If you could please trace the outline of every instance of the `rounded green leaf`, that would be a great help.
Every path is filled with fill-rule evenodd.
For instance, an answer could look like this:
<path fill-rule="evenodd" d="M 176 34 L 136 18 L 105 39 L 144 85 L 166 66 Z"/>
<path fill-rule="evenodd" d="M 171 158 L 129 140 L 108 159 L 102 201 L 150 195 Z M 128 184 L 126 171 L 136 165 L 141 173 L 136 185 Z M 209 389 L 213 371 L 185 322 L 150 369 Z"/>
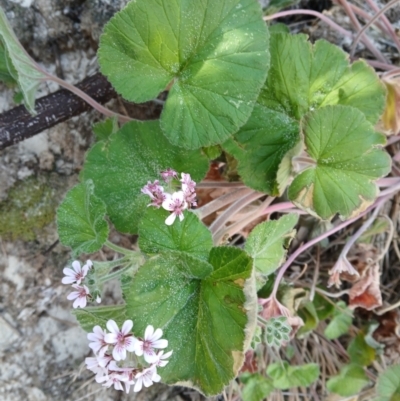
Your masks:
<path fill-rule="evenodd" d="M 93 307 L 89 307 L 74 309 L 72 312 L 77 319 L 81 327 L 87 332 L 92 332 L 94 327 L 94 326 L 98 325 L 104 329 L 106 328 L 106 324 L 109 319 L 112 319 L 117 322 L 118 326 L 122 326 L 126 319 L 126 309 L 125 305 L 107 305 L 109 306 Z"/>
<path fill-rule="evenodd" d="M 286 248 L 294 236 L 295 232 L 294 227 L 298 221 L 298 214 L 289 214 L 282 217 L 278 220 L 272 220 L 258 224 L 252 231 L 246 240 L 245 251 L 253 258 L 256 271 L 264 275 L 268 275 L 274 272 L 283 262 L 287 252 Z"/>
<path fill-rule="evenodd" d="M 244 385 L 241 396 L 242 396 L 243 401 L 261 401 L 268 397 L 270 393 L 274 390 L 271 380 L 270 380 L 260 374 L 256 373 L 251 375 L 243 374 L 240 378 Z"/>
<path fill-rule="evenodd" d="M 317 380 L 319 375 L 319 365 L 317 364 L 311 363 L 300 366 L 290 366 L 288 362 L 284 361 L 286 362 L 270 364 L 267 368 L 267 373 L 273 380 L 273 387 L 284 390 L 289 388 L 303 386 L 301 387 L 306 387 L 310 386 L 313 382 Z"/>
<path fill-rule="evenodd" d="M 398 401 L 400 398 L 400 365 L 395 365 L 386 369 L 384 372 L 379 375 L 376 388 L 377 394 L 379 396 L 378 401 Z"/>
<path fill-rule="evenodd" d="M 368 121 L 375 124 L 382 113 L 385 105 L 386 89 L 373 69 L 363 61 L 358 61 L 350 65 L 347 54 L 338 47 L 324 40 L 319 40 L 313 45 L 307 40 L 307 36 L 302 34 L 294 35 L 281 33 L 271 35 L 271 68 L 258 102 L 269 108 L 283 112 L 299 120 L 308 112 L 317 108 L 337 104 L 352 106 L 363 112 Z"/>
<path fill-rule="evenodd" d="M 249 344 L 254 330 L 256 313 L 256 298 L 251 259 L 246 253 L 236 248 L 219 247 L 211 250 L 208 262 L 193 257 L 181 252 L 168 252 L 153 258 L 140 268 L 133 281 L 131 288 L 126 292 L 127 314 L 135 323 L 135 327 L 140 333 L 149 324 L 163 329 L 165 338 L 170 342 L 167 350 L 173 350 L 169 364 L 158 371 L 165 382 L 171 384 L 179 383 L 196 388 L 208 395 L 218 394 L 237 374 L 244 360 L 244 352 Z"/>
<path fill-rule="evenodd" d="M 198 151 L 187 151 L 170 144 L 160 130 L 158 121 L 139 122 L 134 121 L 126 124 L 117 132 L 111 135 L 106 142 L 101 141 L 94 145 L 87 155 L 85 164 L 82 173 L 84 179 L 90 178 L 95 182 L 95 194 L 104 201 L 107 207 L 108 215 L 118 230 L 134 234 L 137 233 L 138 222 L 143 215 L 150 198 L 140 193 L 141 188 L 150 180 L 160 179 L 160 172 L 170 167 L 178 172 L 190 173 L 194 181 L 200 181 L 206 173 L 208 168 L 207 158 Z"/>
<path fill-rule="evenodd" d="M 71 247 L 74 254 L 87 253 L 92 253 L 100 249 L 107 239 L 109 231 L 108 224 L 104 218 L 106 213 L 106 207 L 103 201 L 94 195 L 94 188 L 92 180 L 79 184 L 69 191 L 57 211 L 57 224 L 60 241 L 63 245 Z"/>
<path fill-rule="evenodd" d="M 305 139 L 306 151 L 315 164 L 296 176 L 289 189 L 289 197 L 296 205 L 325 220 L 331 219 L 337 212 L 343 220 L 363 211 L 374 201 L 378 193 L 378 189 L 374 181 L 379 178 L 389 173 L 391 164 L 390 156 L 380 148 L 385 142 L 385 137 L 375 132 L 373 126 L 368 122 L 360 111 L 350 107 L 337 105 L 324 107 L 306 115 L 302 122 L 302 128 Z"/>
<path fill-rule="evenodd" d="M 367 385 L 369 381 L 364 370 L 360 365 L 350 364 L 343 367 L 338 375 L 331 378 L 327 381 L 326 385 L 329 391 L 340 395 L 344 397 L 347 397 L 358 393 Z"/>
<path fill-rule="evenodd" d="M 232 139 L 230 139 L 223 144 L 224 149 L 238 160 L 238 171 L 244 183 L 253 189 L 265 192 L 272 195 L 279 195 L 280 191 L 279 184 L 277 177 L 279 167 L 287 152 L 291 150 L 300 140 L 299 129 L 299 123 L 285 114 L 270 109 L 257 103 L 249 120 Z"/>
<path fill-rule="evenodd" d="M 5 14 L 2 8 L 0 6 L 0 39 L 5 48 L 5 52 L 4 56 L 8 72 L 15 81 L 17 81 L 23 95 L 24 102 L 26 107 L 31 114 L 35 114 L 34 108 L 36 91 L 41 81 L 42 81 L 47 77 L 36 66 L 34 62 L 23 48 L 8 22 Z"/>
<path fill-rule="evenodd" d="M 165 224 L 165 219 L 171 214 L 163 209 L 148 208 L 144 216 L 139 223 L 139 246 L 142 252 L 150 254 L 155 254 L 159 252 L 171 250 L 185 252 L 201 259 L 208 259 L 209 252 L 213 245 L 212 237 L 210 232 L 194 213 L 188 211 L 184 211 L 184 221 L 175 220 L 174 224 L 169 226 Z"/>
<path fill-rule="evenodd" d="M 203 0 L 195 3 L 191 0 L 137 0 L 129 3 L 126 8 L 115 15 L 106 26 L 100 41 L 99 58 L 101 69 L 119 93 L 130 101 L 141 102 L 152 99 L 169 86 L 170 91 L 161 119 L 162 127 L 171 143 L 191 149 L 221 143 L 247 121 L 266 77 L 269 64 L 268 31 L 262 17 L 260 6 L 256 0 Z"/>

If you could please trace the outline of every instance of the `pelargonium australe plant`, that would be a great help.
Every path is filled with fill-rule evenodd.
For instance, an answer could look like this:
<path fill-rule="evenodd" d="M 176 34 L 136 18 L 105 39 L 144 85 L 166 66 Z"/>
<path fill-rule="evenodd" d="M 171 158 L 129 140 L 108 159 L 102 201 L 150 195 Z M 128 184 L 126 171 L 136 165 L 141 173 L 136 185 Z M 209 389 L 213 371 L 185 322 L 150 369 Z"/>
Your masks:
<path fill-rule="evenodd" d="M 74 258 L 107 248 L 119 256 L 107 261 L 88 260 L 83 267 L 77 259 L 64 272 L 63 283 L 73 287 L 68 299 L 73 301 L 74 314 L 87 334 L 95 356 L 85 359 L 98 384 L 129 392 L 159 381 L 169 384 L 183 383 L 208 395 L 220 394 L 251 360 L 260 357 L 259 344 L 279 351 L 295 337 L 308 335 L 317 320 L 331 319 L 324 333 L 328 341 L 348 332 L 353 316 L 349 306 L 337 303 L 333 312 L 324 297 L 335 296 L 318 287 L 316 275 L 310 289 L 294 288 L 283 281 L 287 270 L 301 253 L 366 215 L 372 214 L 346 244 L 336 264 L 328 271 L 324 286 L 341 286 L 343 279 L 357 282 L 349 293 L 352 304 L 360 305 L 367 290 L 370 310 L 381 305 L 382 299 L 376 288 L 380 268 L 377 263 L 360 274 L 346 254 L 372 223 L 387 200 L 400 188 L 399 178 L 382 178 L 391 172 L 391 158 L 384 148 L 387 138 L 375 128 L 386 104 L 386 88 L 372 68 L 361 59 L 351 63 L 346 52 L 322 39 L 312 44 L 304 34 L 291 35 L 286 27 L 277 24 L 267 27 L 257 0 L 214 0 L 210 2 L 178 0 L 135 0 L 113 16 L 104 29 L 97 54 L 101 70 L 121 96 L 131 102 L 146 102 L 167 91 L 167 97 L 159 120 L 140 122 L 118 115 L 93 127 L 99 139 L 87 153 L 79 184 L 69 191 L 57 212 L 58 231 L 61 243 L 71 248 Z M 310 386 L 319 376 L 319 365 L 291 366 L 286 362 L 268 364 L 266 375 L 252 375 L 244 388 L 262 388 L 264 398 L 274 389 Z M 38 67 L 21 49 L 2 15 L 0 34 L 29 108 L 33 109 L 31 80 L 42 80 Z M 311 215 L 319 232 L 311 240 L 295 248 L 285 260 L 300 215 Z M 337 383 L 351 373 L 359 377 L 357 391 L 369 382 L 359 358 L 327 383 L 329 389 L 347 397 Z M 122 305 L 100 306 L 105 282 L 118 279 L 125 299 Z M 109 241 L 110 224 L 117 232 L 138 235 L 138 242 L 127 249 Z M 279 211 L 283 216 L 273 221 L 270 216 Z"/>

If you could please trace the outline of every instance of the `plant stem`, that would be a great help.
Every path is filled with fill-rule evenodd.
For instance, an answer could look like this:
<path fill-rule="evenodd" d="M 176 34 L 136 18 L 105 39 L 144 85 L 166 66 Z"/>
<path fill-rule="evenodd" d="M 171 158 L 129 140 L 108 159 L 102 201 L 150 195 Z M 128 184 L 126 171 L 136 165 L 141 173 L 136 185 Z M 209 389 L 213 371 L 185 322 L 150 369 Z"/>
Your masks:
<path fill-rule="evenodd" d="M 391 2 L 387 4 L 368 21 L 359 31 L 354 39 L 350 49 L 350 57 L 352 58 L 354 54 L 357 45 L 359 41 L 364 34 L 365 31 L 383 14 L 399 2 L 399 0 L 392 0 Z M 381 61 L 386 62 L 387 62 L 384 57 Z"/>
<path fill-rule="evenodd" d="M 120 253 L 124 255 L 139 254 L 141 253 L 139 252 L 130 250 L 119 246 L 114 244 L 108 240 L 107 240 L 105 244 L 108 248 L 113 250 L 118 253 Z"/>
<path fill-rule="evenodd" d="M 291 202 L 281 202 L 270 206 L 264 210 L 263 214 L 272 214 L 276 212 L 280 212 L 281 210 L 285 210 L 295 208 L 295 205 Z"/>
<path fill-rule="evenodd" d="M 242 219 L 227 227 L 221 228 L 213 237 L 214 243 L 219 243 L 221 239 L 226 236 L 230 236 L 229 237 L 238 232 L 253 221 L 258 218 L 264 214 L 264 209 L 276 198 L 272 197 L 268 197 L 256 210 L 249 213 Z"/>
<path fill-rule="evenodd" d="M 358 32 L 357 36 L 362 39 L 366 46 L 376 58 L 382 62 L 386 63 L 388 62 L 379 50 L 374 47 L 374 46 L 366 35 L 364 35 L 364 31 L 359 22 L 352 9 L 348 4 L 347 0 L 337 0 L 337 4 L 338 2 L 343 7 L 350 18 L 354 26 Z M 350 57 L 353 58 L 353 55 L 350 51 Z"/>
<path fill-rule="evenodd" d="M 200 183 L 197 183 L 196 187 L 199 188 L 246 188 L 246 185 L 241 182 L 227 182 L 221 181 L 223 182 L 217 181 L 204 181 Z"/>
<path fill-rule="evenodd" d="M 356 217 L 349 220 L 343 222 L 337 226 L 331 229 L 303 245 L 298 248 L 287 260 L 280 268 L 276 278 L 271 296 L 276 297 L 279 285 L 286 271 L 291 265 L 297 257 L 310 247 L 333 234 L 357 220 L 365 215 L 374 209 L 381 206 L 385 202 L 389 199 L 391 193 L 388 195 L 380 198 L 370 207 Z"/>
<path fill-rule="evenodd" d="M 391 24 L 387 17 L 383 14 L 381 16 L 382 20 L 387 32 L 390 36 L 395 44 L 398 50 L 399 52 L 400 50 L 400 40 L 398 37 Z M 369 5 L 371 9 L 378 13 L 380 10 L 373 0 L 366 0 Z"/>
<path fill-rule="evenodd" d="M 246 206 L 262 196 L 266 196 L 263 193 L 251 190 L 248 194 L 235 202 L 228 208 L 213 222 L 209 228 L 213 235 L 222 227 L 237 213 Z"/>
<path fill-rule="evenodd" d="M 132 118 L 114 112 L 103 106 L 74 85 L 70 84 L 63 80 L 46 72 L 47 71 L 41 70 L 45 75 L 47 79 L 57 83 L 61 86 L 70 91 L 81 98 L 85 101 L 91 106 L 98 111 L 108 117 L 117 117 L 120 122 L 123 123 L 130 121 L 132 121 Z"/>
<path fill-rule="evenodd" d="M 102 276 L 98 278 L 99 283 L 103 283 L 111 280 L 120 276 L 127 271 L 132 268 L 133 268 L 134 264 L 132 263 L 125 263 L 122 267 L 122 268 L 116 271 L 106 275 Z M 139 266 L 139 264 L 137 264 L 136 267 L 137 269 Z"/>
<path fill-rule="evenodd" d="M 205 205 L 195 210 L 196 215 L 201 219 L 202 219 L 223 207 L 235 201 L 239 198 L 254 191 L 246 187 L 245 188 L 241 188 L 221 196 Z"/>
<path fill-rule="evenodd" d="M 372 224 L 375 220 L 380 211 L 380 210 L 383 205 L 384 204 L 379 204 L 381 205 L 377 206 L 372 214 L 368 219 L 351 237 L 346 243 L 341 252 L 339 256 L 339 258 L 346 258 L 349 251 L 354 244 L 357 240 Z"/>
<path fill-rule="evenodd" d="M 299 9 L 297 10 L 290 10 L 276 13 L 272 15 L 263 17 L 264 20 L 266 21 L 275 19 L 292 15 L 296 15 L 301 14 L 314 16 L 320 19 L 329 25 L 340 33 L 344 36 L 352 37 L 354 35 L 350 32 L 340 26 L 330 19 L 323 14 L 315 11 L 303 9 Z"/>

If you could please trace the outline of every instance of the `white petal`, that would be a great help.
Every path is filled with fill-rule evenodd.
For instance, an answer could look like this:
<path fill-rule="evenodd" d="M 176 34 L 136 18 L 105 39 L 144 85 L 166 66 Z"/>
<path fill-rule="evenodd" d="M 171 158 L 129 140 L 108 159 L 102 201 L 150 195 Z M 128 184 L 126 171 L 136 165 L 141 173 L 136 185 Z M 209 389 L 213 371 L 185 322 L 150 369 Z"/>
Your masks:
<path fill-rule="evenodd" d="M 125 346 L 126 350 L 130 352 L 134 352 L 135 348 L 135 345 L 138 340 L 134 337 L 132 336 L 130 336 L 125 338 Z"/>
<path fill-rule="evenodd" d="M 159 349 L 163 349 L 167 347 L 168 347 L 168 340 L 162 339 L 152 342 L 152 346 L 155 348 Z"/>
<path fill-rule="evenodd" d="M 68 295 L 67 298 L 69 300 L 73 300 L 77 298 L 78 298 L 80 293 L 78 291 L 74 291 Z"/>
<path fill-rule="evenodd" d="M 115 333 L 109 333 L 104 336 L 104 341 L 109 344 L 113 344 L 117 343 L 117 334 Z"/>
<path fill-rule="evenodd" d="M 172 355 L 173 351 L 174 350 L 172 350 L 168 352 L 162 355 L 161 355 L 160 359 L 166 359 L 168 358 Z M 162 350 L 161 352 L 163 352 Z"/>
<path fill-rule="evenodd" d="M 117 334 L 119 333 L 119 329 L 115 321 L 110 319 L 108 321 L 106 325 L 108 329 L 111 333 Z"/>
<path fill-rule="evenodd" d="M 133 324 L 132 320 L 126 320 L 123 325 L 121 329 L 121 332 L 125 335 L 127 335 L 131 330 L 133 326 Z"/>
<path fill-rule="evenodd" d="M 63 270 L 63 274 L 67 276 L 75 277 L 76 276 L 76 272 L 73 270 L 69 268 L 64 268 Z"/>
<path fill-rule="evenodd" d="M 152 342 L 157 340 L 161 338 L 163 334 L 163 333 L 162 329 L 158 328 L 153 334 L 151 337 L 151 340 Z"/>
<path fill-rule="evenodd" d="M 148 325 L 145 330 L 145 335 L 144 333 L 145 340 L 151 341 L 151 339 L 153 335 L 154 331 L 154 327 L 152 325 Z"/>
<path fill-rule="evenodd" d="M 142 377 L 139 377 L 136 382 L 134 388 L 133 392 L 139 392 L 142 388 Z"/>
<path fill-rule="evenodd" d="M 172 198 L 170 194 L 169 193 L 165 193 L 165 198 L 163 202 L 162 203 L 162 207 L 166 210 L 171 211 L 174 209 L 170 206 L 172 199 Z"/>
<path fill-rule="evenodd" d="M 148 352 L 144 352 L 144 358 L 146 362 L 151 364 L 157 361 L 158 357 L 157 356 L 154 352 L 150 351 L 151 352 L 147 351 Z"/>
<path fill-rule="evenodd" d="M 112 354 L 114 358 L 116 361 L 125 360 L 126 358 L 126 351 L 124 347 L 117 344 L 118 345 L 114 346 L 113 352 Z"/>
<path fill-rule="evenodd" d="M 152 385 L 153 383 L 151 379 L 147 376 L 147 375 L 146 373 L 143 377 L 143 383 L 145 387 L 148 387 Z"/>
<path fill-rule="evenodd" d="M 77 273 L 81 272 L 81 265 L 79 261 L 74 261 L 72 264 L 72 266 L 76 273 L 77 271 Z"/>
<path fill-rule="evenodd" d="M 179 218 L 181 222 L 184 218 L 184 216 L 182 212 L 180 215 L 179 213 Z"/>
<path fill-rule="evenodd" d="M 142 356 L 143 354 L 143 342 L 141 341 L 137 341 L 134 345 L 134 351 L 137 356 Z"/>
<path fill-rule="evenodd" d="M 161 379 L 160 375 L 159 375 L 155 372 L 153 376 L 152 377 L 153 382 L 159 382 Z"/>
<path fill-rule="evenodd" d="M 173 224 L 176 218 L 176 215 L 177 214 L 173 213 L 169 215 L 165 221 L 165 224 L 169 226 Z"/>
<path fill-rule="evenodd" d="M 67 284 L 65 285 L 71 284 L 75 282 L 76 282 L 76 278 L 75 277 L 67 276 L 62 279 L 62 284 Z"/>
<path fill-rule="evenodd" d="M 179 200 L 182 204 L 184 201 L 184 195 L 183 191 L 176 191 L 178 192 L 174 192 L 172 196 L 173 200 Z"/>

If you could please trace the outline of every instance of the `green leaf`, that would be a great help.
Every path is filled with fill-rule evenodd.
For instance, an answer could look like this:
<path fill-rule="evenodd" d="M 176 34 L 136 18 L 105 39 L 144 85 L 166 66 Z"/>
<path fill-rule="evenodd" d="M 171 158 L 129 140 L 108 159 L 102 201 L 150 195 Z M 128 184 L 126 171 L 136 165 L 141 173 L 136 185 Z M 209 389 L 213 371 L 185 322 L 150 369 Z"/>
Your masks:
<path fill-rule="evenodd" d="M 298 221 L 298 214 L 289 214 L 282 217 L 278 220 L 271 220 L 257 225 L 252 231 L 248 237 L 245 246 L 245 251 L 253 258 L 256 271 L 264 275 L 268 275 L 274 272 L 283 262 L 286 256 L 288 246 L 295 233 L 294 227 Z"/>
<path fill-rule="evenodd" d="M 112 117 L 114 118 L 107 118 L 106 120 L 95 123 L 92 128 L 94 133 L 96 136 L 97 140 L 107 140 L 111 134 L 112 134 L 118 131 L 119 127 L 118 126 L 118 121 L 116 117 Z"/>
<path fill-rule="evenodd" d="M 222 151 L 221 147 L 219 145 L 215 145 L 213 146 L 205 147 L 204 146 L 203 151 L 210 160 L 212 160 L 216 159 L 221 155 Z"/>
<path fill-rule="evenodd" d="M 272 195 L 280 195 L 280 190 L 278 186 L 277 175 L 279 167 L 286 154 L 300 141 L 298 122 L 283 113 L 271 110 L 261 104 L 256 104 L 253 113 L 248 121 L 234 137 L 223 143 L 223 147 L 226 151 L 234 156 L 239 162 L 238 167 L 238 171 L 244 183 L 253 189 L 265 192 Z"/>
<path fill-rule="evenodd" d="M 242 401 L 261 401 L 270 395 L 270 394 L 274 389 L 271 380 L 257 373 L 254 374 L 243 374 L 240 378 L 244 385 L 241 395 Z"/>
<path fill-rule="evenodd" d="M 312 301 L 307 301 L 302 308 L 298 310 L 298 314 L 305 324 L 298 329 L 297 335 L 300 339 L 302 335 L 303 335 L 317 328 L 319 321 L 318 315 L 314 305 Z"/>
<path fill-rule="evenodd" d="M 137 233 L 138 222 L 143 215 L 150 198 L 140 193 L 142 187 L 149 181 L 160 179 L 160 172 L 170 167 L 178 172 L 190 173 L 193 180 L 200 181 L 208 170 L 208 159 L 199 151 L 189 151 L 171 145 L 161 132 L 158 121 L 151 121 L 143 122 L 133 121 L 125 124 L 117 133 L 111 135 L 106 143 L 102 141 L 94 145 L 87 155 L 82 174 L 83 179 L 92 179 L 95 184 L 95 192 L 106 204 L 108 214 L 113 223 L 119 231 L 133 234 Z"/>
<path fill-rule="evenodd" d="M 331 340 L 339 337 L 342 335 L 347 333 L 352 323 L 352 317 L 353 319 L 352 313 L 343 301 L 339 301 L 337 304 L 337 309 L 335 309 L 334 315 L 331 321 L 325 329 L 324 333 L 327 338 Z"/>
<path fill-rule="evenodd" d="M 14 78 L 15 74 L 11 74 L 9 70 L 9 66 L 11 62 L 9 59 L 7 52 L 1 40 L 0 41 L 0 81 L 5 83 L 8 86 L 13 86 L 17 84 L 17 82 Z"/>
<path fill-rule="evenodd" d="M 114 16 L 106 26 L 100 40 L 99 61 L 102 71 L 120 94 L 130 101 L 141 102 L 153 99 L 169 86 L 170 90 L 161 118 L 161 126 L 171 143 L 191 149 L 217 144 L 225 140 L 247 121 L 266 77 L 269 65 L 268 32 L 262 17 L 260 6 L 256 0 L 225 0 L 213 1 L 203 0 L 194 4 L 192 0 L 139 0 L 129 3 L 125 8 Z"/>
<path fill-rule="evenodd" d="M 307 40 L 307 36 L 302 34 L 292 35 L 283 33 L 271 35 L 271 68 L 258 102 L 269 108 L 283 112 L 299 120 L 308 112 L 320 107 L 339 104 L 355 107 L 365 114 L 367 120 L 375 124 L 382 113 L 385 105 L 386 92 L 385 88 L 372 68 L 362 61 L 358 61 L 350 65 L 348 59 L 348 55 L 336 46 L 324 40 L 319 40 L 313 45 Z"/>
<path fill-rule="evenodd" d="M 377 401 L 400 401 L 400 365 L 395 365 L 388 368 L 382 373 L 379 375 L 376 387 L 376 390 L 378 397 Z"/>
<path fill-rule="evenodd" d="M 319 376 L 319 368 L 318 364 L 311 363 L 299 366 L 290 366 L 288 362 L 284 361 L 286 362 L 270 364 L 267 368 L 267 373 L 273 380 L 273 387 L 283 390 L 294 387 L 306 387 L 310 386 L 313 382 L 317 380 Z"/>
<path fill-rule="evenodd" d="M 283 23 L 275 23 L 270 25 L 269 26 L 269 31 L 271 35 L 277 33 L 285 33 L 289 34 L 290 32 L 290 31 L 287 25 Z"/>
<path fill-rule="evenodd" d="M 117 325 L 121 326 L 127 318 L 126 317 L 126 309 L 125 305 L 108 305 L 110 306 L 92 307 L 87 307 L 83 309 L 76 309 L 72 310 L 73 315 L 74 314 L 83 330 L 88 332 L 92 332 L 94 326 L 98 325 L 104 329 L 106 328 L 106 324 L 109 319 L 116 321 Z"/>
<path fill-rule="evenodd" d="M 126 294 L 127 314 L 135 323 L 135 327 L 141 332 L 149 323 L 155 327 L 161 327 L 173 353 L 169 363 L 160 373 L 167 384 L 182 383 L 198 389 L 207 395 L 218 394 L 237 374 L 244 360 L 244 353 L 250 342 L 254 329 L 257 310 L 255 290 L 251 259 L 246 253 L 236 248 L 218 247 L 211 250 L 208 262 L 201 260 L 180 252 L 167 252 L 151 259 L 139 269 L 130 289 Z"/>
<path fill-rule="evenodd" d="M 374 361 L 376 357 L 376 353 L 375 349 L 367 344 L 365 340 L 365 334 L 361 332 L 354 338 L 353 338 L 349 345 L 347 350 L 350 357 L 351 363 L 353 363 L 362 366 L 369 366 Z"/>
<path fill-rule="evenodd" d="M 171 214 L 167 211 L 162 209 L 148 208 L 145 213 L 139 224 L 139 246 L 142 252 L 153 254 L 169 250 L 185 252 L 198 258 L 207 260 L 210 251 L 213 245 L 212 237 L 210 232 L 206 226 L 201 222 L 195 214 L 189 211 L 184 211 L 184 221 L 176 220 L 174 224 L 169 226 L 165 224 L 165 219 Z"/>
<path fill-rule="evenodd" d="M 37 66 L 19 42 L 7 20 L 6 15 L 0 6 L 0 37 L 7 52 L 6 61 L 12 63 L 7 65 L 9 72 L 17 82 L 23 94 L 26 108 L 28 109 L 30 113 L 35 114 L 34 108 L 36 91 L 39 84 L 46 77 L 43 73 L 39 71 Z"/>
<path fill-rule="evenodd" d="M 268 6 L 265 11 L 266 14 L 269 15 L 276 13 L 285 8 L 298 4 L 300 0 L 271 0 L 268 5 Z M 282 25 L 284 24 L 279 24 Z"/>
<path fill-rule="evenodd" d="M 285 345 L 286 343 L 290 341 L 290 335 L 292 328 L 288 322 L 287 317 L 283 316 L 278 317 L 274 318 L 269 318 L 265 326 L 265 340 L 268 346 L 278 349 Z"/>
<path fill-rule="evenodd" d="M 339 375 L 332 377 L 327 381 L 326 385 L 329 391 L 341 395 L 339 396 L 347 397 L 358 393 L 367 385 L 369 381 L 363 368 L 360 366 L 354 364 L 350 364 L 344 366 L 340 371 Z"/>
<path fill-rule="evenodd" d="M 335 306 L 325 298 L 317 293 L 315 293 L 313 303 L 318 319 L 322 321 L 333 315 L 335 310 Z"/>
<path fill-rule="evenodd" d="M 77 185 L 69 191 L 57 211 L 57 222 L 60 241 L 63 245 L 71 247 L 74 254 L 87 253 L 92 253 L 100 249 L 107 239 L 109 231 L 108 225 L 105 219 L 106 209 L 104 202 L 94 195 L 94 186 L 92 180 L 87 181 Z"/>
<path fill-rule="evenodd" d="M 296 177 L 289 188 L 289 197 L 296 205 L 325 220 L 331 219 L 336 213 L 340 214 L 342 219 L 347 219 L 365 210 L 375 199 L 378 193 L 378 188 L 373 181 L 389 173 L 391 164 L 390 156 L 379 147 L 385 144 L 385 137 L 375 132 L 373 127 L 358 110 L 345 106 L 328 106 L 307 114 L 302 123 L 302 128 L 305 138 L 306 151 L 311 158 L 314 164 L 305 170 Z"/>

